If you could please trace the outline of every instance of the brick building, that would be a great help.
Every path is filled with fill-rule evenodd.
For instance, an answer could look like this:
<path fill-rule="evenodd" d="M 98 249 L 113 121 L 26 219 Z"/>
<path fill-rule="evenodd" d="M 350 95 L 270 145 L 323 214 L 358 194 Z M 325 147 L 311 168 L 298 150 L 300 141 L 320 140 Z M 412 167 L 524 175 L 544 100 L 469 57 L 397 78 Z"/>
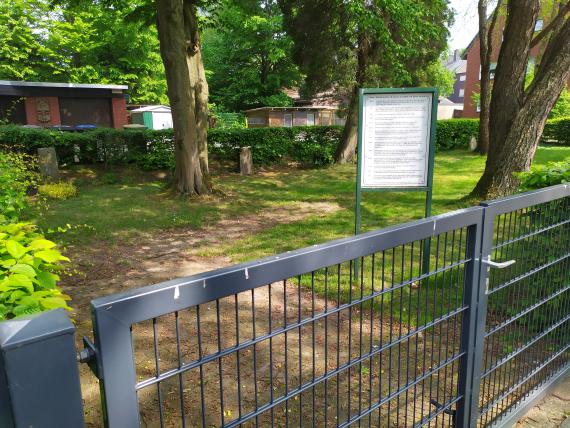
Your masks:
<path fill-rule="evenodd" d="M 9 81 L 0 81 L 0 118 L 12 123 L 24 125 L 48 126 L 61 126 L 94 125 L 98 127 L 105 127 L 122 128 L 127 124 L 126 93 L 128 87 L 124 85 L 110 85 Z"/>
<path fill-rule="evenodd" d="M 479 36 L 476 35 L 464 52 L 463 57 L 466 61 L 466 70 L 464 92 L 464 100 L 463 117 L 468 118 L 479 118 L 479 106 L 474 96 L 480 92 L 481 67 L 480 54 L 480 43 Z M 493 55 L 491 59 L 491 78 L 492 80 L 499 56 L 505 22 L 505 16 L 499 15 L 495 30 L 491 38 L 491 42 L 493 46 Z M 534 65 L 537 58 L 540 58 L 544 46 L 539 44 L 530 51 L 529 66 L 529 71 Z M 535 32 L 537 33 L 548 24 L 550 17 L 541 15 L 537 21 L 535 27 Z"/>

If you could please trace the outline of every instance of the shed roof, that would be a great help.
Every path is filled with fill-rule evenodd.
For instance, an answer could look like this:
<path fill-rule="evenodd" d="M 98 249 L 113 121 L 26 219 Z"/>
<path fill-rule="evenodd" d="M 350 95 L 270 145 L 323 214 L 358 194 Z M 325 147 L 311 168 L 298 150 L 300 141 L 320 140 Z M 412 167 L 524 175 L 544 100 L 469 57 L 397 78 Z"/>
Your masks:
<path fill-rule="evenodd" d="M 93 89 L 123 90 L 127 90 L 129 86 L 125 85 L 101 84 L 86 84 L 74 83 L 52 82 L 36 82 L 22 81 L 0 80 L 0 86 L 25 87 L 38 87 L 61 88 L 70 88 Z"/>
<path fill-rule="evenodd" d="M 264 111 L 264 110 L 271 111 L 277 111 L 282 110 L 280 111 L 289 110 L 297 111 L 314 110 L 330 110 L 334 111 L 339 110 L 335 107 L 327 106 L 291 106 L 287 107 L 262 107 L 245 110 L 245 112 Z"/>
<path fill-rule="evenodd" d="M 131 110 L 131 113 L 142 112 L 148 112 L 165 113 L 169 113 L 171 112 L 171 108 L 167 106 L 161 105 L 147 105 L 149 106 L 145 106 Z"/>

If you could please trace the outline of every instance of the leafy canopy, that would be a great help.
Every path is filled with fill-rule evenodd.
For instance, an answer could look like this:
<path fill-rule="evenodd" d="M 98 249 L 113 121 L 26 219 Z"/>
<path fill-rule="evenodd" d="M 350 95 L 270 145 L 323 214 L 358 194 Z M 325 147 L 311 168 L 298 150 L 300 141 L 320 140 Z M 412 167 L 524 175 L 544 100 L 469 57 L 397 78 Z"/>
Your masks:
<path fill-rule="evenodd" d="M 78 2 L 52 4 L 49 0 L 0 0 L 0 79 L 73 82 L 80 83 L 112 83 L 129 85 L 132 102 L 166 102 L 166 86 L 155 27 L 124 19 L 130 11 L 131 7 L 106 6 L 97 1 L 85 0 Z"/>
<path fill-rule="evenodd" d="M 431 83 L 431 74 L 425 71 L 430 67 L 436 67 L 441 52 L 445 49 L 448 32 L 447 27 L 452 22 L 452 15 L 446 0 L 291 0 L 279 0 L 284 13 L 287 30 L 295 42 L 293 53 L 295 60 L 307 77 L 305 90 L 310 93 L 336 86 L 346 87 L 359 86 L 411 86 Z"/>
<path fill-rule="evenodd" d="M 213 10 L 209 27 L 204 32 L 202 40 L 204 59 L 210 91 L 210 100 L 222 110 L 235 111 L 262 105 L 285 106 L 291 103 L 290 99 L 282 90 L 299 84 L 301 76 L 291 57 L 292 41 L 283 28 L 283 16 L 275 0 L 260 1 L 256 0 L 223 0 Z"/>

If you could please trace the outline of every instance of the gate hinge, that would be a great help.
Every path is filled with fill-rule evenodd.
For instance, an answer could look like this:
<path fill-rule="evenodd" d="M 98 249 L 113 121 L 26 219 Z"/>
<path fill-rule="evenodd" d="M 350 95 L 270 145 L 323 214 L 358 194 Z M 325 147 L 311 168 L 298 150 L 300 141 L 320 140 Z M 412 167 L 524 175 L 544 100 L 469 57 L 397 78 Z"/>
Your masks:
<path fill-rule="evenodd" d="M 97 356 L 98 354 L 97 349 L 93 343 L 88 337 L 84 336 L 83 339 L 84 349 L 77 353 L 77 362 L 87 364 L 93 373 L 97 378 L 101 378 L 99 376 L 97 364 Z"/>
<path fill-rule="evenodd" d="M 443 410 L 443 413 L 446 414 L 451 415 L 452 423 L 452 427 L 456 427 L 456 411 L 457 410 L 448 408 Z M 433 406 L 435 406 L 438 410 L 443 408 L 444 406 L 438 402 L 434 399 L 431 399 L 430 402 Z"/>

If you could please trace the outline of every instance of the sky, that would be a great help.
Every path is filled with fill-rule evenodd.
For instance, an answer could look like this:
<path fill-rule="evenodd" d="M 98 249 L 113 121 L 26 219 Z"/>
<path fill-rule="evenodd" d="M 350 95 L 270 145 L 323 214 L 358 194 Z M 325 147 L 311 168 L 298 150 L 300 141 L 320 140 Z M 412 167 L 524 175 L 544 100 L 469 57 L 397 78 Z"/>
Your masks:
<path fill-rule="evenodd" d="M 458 49 L 462 49 L 466 47 L 477 33 L 478 31 L 478 23 L 477 0 L 450 0 L 450 5 L 456 12 L 454 25 L 450 29 L 450 38 L 448 42 L 451 51 Z"/>

